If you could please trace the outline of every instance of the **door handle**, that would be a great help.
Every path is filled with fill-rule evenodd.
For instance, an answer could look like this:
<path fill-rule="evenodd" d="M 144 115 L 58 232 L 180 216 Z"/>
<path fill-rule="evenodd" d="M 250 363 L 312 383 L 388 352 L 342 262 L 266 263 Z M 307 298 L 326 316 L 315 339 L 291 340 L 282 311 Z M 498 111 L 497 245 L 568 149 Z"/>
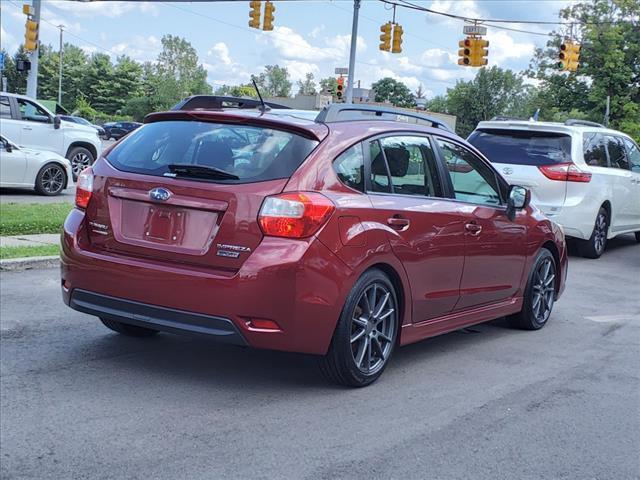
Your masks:
<path fill-rule="evenodd" d="M 24 125 L 23 130 L 27 130 L 31 131 L 32 129 L 31 127 L 25 126 Z"/>
<path fill-rule="evenodd" d="M 482 226 L 474 222 L 470 222 L 470 223 L 465 224 L 465 229 L 472 235 L 477 236 L 481 233 L 482 229 Z"/>
<path fill-rule="evenodd" d="M 397 216 L 393 216 L 395 217 L 388 218 L 387 221 L 388 225 L 397 230 L 403 231 L 407 229 L 408 228 L 410 224 L 410 220 L 408 219 Z"/>

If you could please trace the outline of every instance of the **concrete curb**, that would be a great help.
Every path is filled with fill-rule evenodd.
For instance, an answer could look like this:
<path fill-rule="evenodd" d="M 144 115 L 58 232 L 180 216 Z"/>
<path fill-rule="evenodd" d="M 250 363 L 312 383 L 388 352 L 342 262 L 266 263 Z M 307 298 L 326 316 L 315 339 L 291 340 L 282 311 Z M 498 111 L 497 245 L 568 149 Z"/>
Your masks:
<path fill-rule="evenodd" d="M 59 266 L 60 257 L 56 255 L 57 256 L 43 256 L 8 259 L 0 260 L 0 270 L 5 271 L 20 271 L 34 269 L 50 268 Z"/>

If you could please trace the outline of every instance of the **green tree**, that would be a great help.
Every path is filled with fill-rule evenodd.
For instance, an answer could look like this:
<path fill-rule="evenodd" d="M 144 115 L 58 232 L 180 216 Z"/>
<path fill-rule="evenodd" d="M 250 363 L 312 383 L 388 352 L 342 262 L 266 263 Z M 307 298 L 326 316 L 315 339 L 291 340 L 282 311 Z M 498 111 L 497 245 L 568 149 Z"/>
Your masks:
<path fill-rule="evenodd" d="M 270 97 L 287 97 L 291 95 L 292 84 L 289 80 L 289 74 L 287 68 L 276 65 L 267 65 L 264 71 L 257 76 L 253 75 L 252 78 L 258 86 L 263 96 Z"/>
<path fill-rule="evenodd" d="M 377 102 L 388 102 L 395 106 L 402 107 L 411 107 L 415 105 L 415 100 L 414 96 L 406 85 L 390 77 L 386 77 L 372 84 L 371 88 L 375 92 L 374 101 Z"/>
<path fill-rule="evenodd" d="M 321 79 L 319 82 L 321 92 L 325 92 L 330 93 L 332 94 L 336 92 L 337 84 L 337 79 L 334 77 L 326 77 L 328 78 Z"/>
<path fill-rule="evenodd" d="M 86 70 L 82 78 L 81 88 L 82 92 L 95 109 L 101 112 L 109 114 L 115 114 L 120 105 L 119 99 L 115 99 L 113 95 L 113 87 L 115 80 L 114 69 L 110 59 L 109 55 L 101 53 L 94 53 L 89 60 Z"/>
<path fill-rule="evenodd" d="M 187 96 L 199 94 L 211 94 L 212 90 L 207 81 L 207 73 L 205 69 L 199 62 L 196 50 L 187 40 L 178 36 L 164 35 L 161 40 L 162 50 L 157 59 L 155 71 L 160 80 L 160 92 L 163 96 L 177 101 Z"/>
<path fill-rule="evenodd" d="M 249 83 L 235 86 L 224 85 L 220 87 L 215 91 L 215 95 L 225 96 L 242 97 L 257 98 L 257 94 L 253 85 Z"/>
<path fill-rule="evenodd" d="M 299 94 L 302 95 L 316 95 L 317 91 L 316 90 L 316 86 L 313 73 L 310 72 L 305 75 L 305 80 L 298 80 Z"/>

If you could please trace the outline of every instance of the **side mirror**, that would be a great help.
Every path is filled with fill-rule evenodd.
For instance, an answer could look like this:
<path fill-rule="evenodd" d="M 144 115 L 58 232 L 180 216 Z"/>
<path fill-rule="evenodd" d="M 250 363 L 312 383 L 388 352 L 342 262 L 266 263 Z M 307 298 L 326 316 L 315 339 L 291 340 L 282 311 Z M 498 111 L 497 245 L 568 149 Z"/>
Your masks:
<path fill-rule="evenodd" d="M 512 185 L 509 190 L 506 215 L 511 221 L 515 221 L 516 213 L 519 210 L 525 209 L 530 203 L 531 195 L 530 190 L 524 187 L 516 185 Z"/>
<path fill-rule="evenodd" d="M 53 121 L 54 129 L 59 129 L 61 125 L 61 119 L 59 115 L 55 115 L 57 116 L 54 116 Z"/>

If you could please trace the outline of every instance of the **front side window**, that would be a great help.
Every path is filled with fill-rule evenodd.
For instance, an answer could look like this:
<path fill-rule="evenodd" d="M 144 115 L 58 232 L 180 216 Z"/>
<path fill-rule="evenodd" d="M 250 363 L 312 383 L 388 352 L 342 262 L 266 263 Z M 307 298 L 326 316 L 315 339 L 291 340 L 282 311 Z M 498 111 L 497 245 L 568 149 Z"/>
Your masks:
<path fill-rule="evenodd" d="M 9 100 L 9 98 L 5 96 L 1 96 L 0 99 L 0 118 L 11 118 L 11 110 Z"/>
<path fill-rule="evenodd" d="M 202 179 L 227 183 L 246 183 L 288 178 L 297 169 L 316 146 L 318 142 L 290 132 L 256 126 L 215 123 L 195 121 L 170 120 L 148 124 L 133 131 L 106 156 L 107 160 L 118 170 L 157 176 L 172 175 L 178 168 L 183 174 L 188 170 L 193 174 L 198 169 Z M 211 170 L 224 171 L 217 174 Z"/>
<path fill-rule="evenodd" d="M 17 101 L 22 120 L 44 123 L 49 123 L 50 119 L 49 114 L 43 109 L 37 105 L 29 101 L 24 99 L 18 98 Z"/>
<path fill-rule="evenodd" d="M 334 169 L 341 182 L 350 187 L 359 191 L 364 191 L 364 158 L 361 144 L 357 144 L 344 152 L 334 161 Z"/>
<path fill-rule="evenodd" d="M 629 162 L 627 157 L 627 153 L 621 138 L 614 136 L 607 136 L 606 138 L 609 157 L 611 167 L 620 169 L 629 170 Z"/>
<path fill-rule="evenodd" d="M 453 185 L 456 200 L 483 205 L 496 206 L 501 204 L 498 182 L 495 173 L 474 154 L 460 145 L 442 139 L 438 139 L 439 146 Z"/>
<path fill-rule="evenodd" d="M 587 133 L 584 135 L 583 146 L 583 150 L 584 160 L 588 165 L 598 167 L 608 167 L 607 155 L 604 138 L 601 134 L 595 133 Z"/>
<path fill-rule="evenodd" d="M 632 171 L 640 173 L 640 150 L 636 144 L 632 141 L 624 137 L 623 141 L 626 147 L 630 164 L 630 167 Z"/>

